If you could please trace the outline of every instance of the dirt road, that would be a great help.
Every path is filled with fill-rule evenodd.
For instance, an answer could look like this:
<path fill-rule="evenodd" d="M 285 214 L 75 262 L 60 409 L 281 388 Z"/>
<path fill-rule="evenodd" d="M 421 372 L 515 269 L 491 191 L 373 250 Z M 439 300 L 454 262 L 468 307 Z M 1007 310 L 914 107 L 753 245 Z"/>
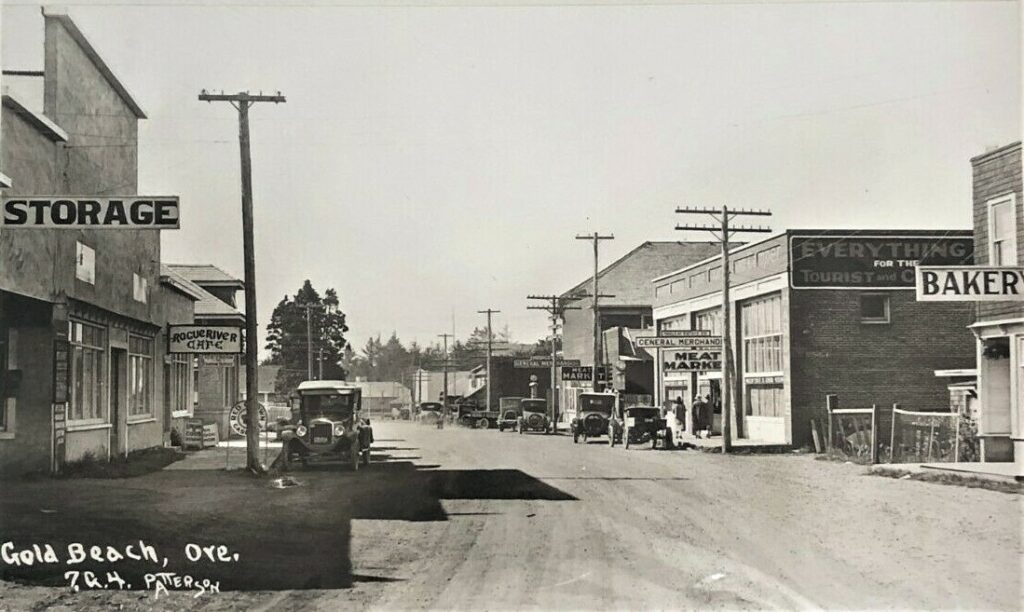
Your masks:
<path fill-rule="evenodd" d="M 221 594 L 102 591 L 72 594 L 65 588 L 4 585 L 0 609 L 123 605 L 128 609 L 381 609 L 445 609 L 914 608 L 1018 609 L 1021 598 L 1021 530 L 1020 495 L 866 476 L 862 467 L 816 461 L 806 456 L 723 456 L 689 451 L 608 448 L 602 440 L 575 446 L 569 438 L 386 423 L 377 425 L 377 464 L 357 475 L 329 468 L 296 474 L 303 486 L 276 490 L 223 472 L 163 473 L 126 481 L 72 481 L 17 484 L 20 502 L 0 501 L 0 540 L 58 539 L 59 529 L 44 529 L 39 506 L 89 519 L 130 492 L 137 508 L 124 510 L 136 530 L 132 534 L 176 549 L 175 529 L 191 527 L 194 537 L 243 551 L 236 567 L 193 567 L 222 580 Z M 51 574 L 4 568 L 6 578 L 60 585 Z M 143 518 L 146 503 L 164 507 L 159 519 L 149 526 Z M 87 529 L 77 535 L 82 541 L 114 536 Z M 92 490 L 85 502 L 77 495 Z"/>

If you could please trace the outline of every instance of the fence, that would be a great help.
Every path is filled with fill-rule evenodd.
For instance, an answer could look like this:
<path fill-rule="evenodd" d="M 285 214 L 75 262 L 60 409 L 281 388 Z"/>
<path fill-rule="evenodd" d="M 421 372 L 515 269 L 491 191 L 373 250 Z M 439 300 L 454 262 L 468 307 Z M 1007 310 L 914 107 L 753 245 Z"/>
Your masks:
<path fill-rule="evenodd" d="M 958 462 L 962 458 L 969 460 L 976 454 L 976 438 L 970 425 L 961 427 L 963 416 L 954 412 L 925 412 L 904 410 L 894 403 L 891 408 L 873 405 L 869 408 L 856 408 L 840 409 L 837 397 L 829 394 L 826 398 L 827 422 L 826 452 L 860 462 L 879 463 L 882 459 L 892 463 Z"/>
<path fill-rule="evenodd" d="M 890 434 L 889 463 L 908 462 L 920 463 L 937 462 L 958 462 L 960 457 L 961 419 L 958 413 L 917 412 L 904 410 L 894 406 Z"/>

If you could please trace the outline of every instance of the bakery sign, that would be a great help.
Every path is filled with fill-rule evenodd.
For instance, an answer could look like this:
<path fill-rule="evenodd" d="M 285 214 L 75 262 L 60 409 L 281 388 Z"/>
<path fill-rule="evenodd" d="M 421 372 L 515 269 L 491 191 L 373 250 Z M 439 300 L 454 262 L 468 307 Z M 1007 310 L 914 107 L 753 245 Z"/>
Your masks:
<path fill-rule="evenodd" d="M 241 328 L 226 326 L 186 325 L 171 325 L 168 332 L 168 353 L 205 354 L 233 354 L 242 352 L 242 335 Z"/>
<path fill-rule="evenodd" d="M 970 232 L 937 232 L 932 235 L 869 235 L 853 232 L 818 235 L 795 235 L 790 237 L 790 266 L 791 284 L 792 288 L 845 289 L 910 289 L 916 286 L 916 269 L 918 265 L 955 266 L 973 264 L 973 239 Z"/>
<path fill-rule="evenodd" d="M 1024 268 L 1012 267 L 967 266 L 919 266 L 917 270 L 916 297 L 918 301 L 955 301 L 968 302 L 991 301 L 1024 301 Z"/>

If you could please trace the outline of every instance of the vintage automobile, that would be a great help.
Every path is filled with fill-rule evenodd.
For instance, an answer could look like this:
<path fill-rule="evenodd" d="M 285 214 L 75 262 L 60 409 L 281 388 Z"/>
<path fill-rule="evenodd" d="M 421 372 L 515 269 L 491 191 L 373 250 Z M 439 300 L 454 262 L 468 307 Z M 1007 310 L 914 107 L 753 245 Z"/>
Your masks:
<path fill-rule="evenodd" d="M 663 440 L 664 448 L 670 449 L 674 447 L 672 431 L 665 418 L 662 418 L 660 408 L 651 406 L 632 406 L 624 409 L 622 420 L 611 423 L 609 433 L 612 447 L 617 440 L 622 442 L 625 448 L 635 445 L 650 442 L 652 450 L 658 447 L 658 439 Z"/>
<path fill-rule="evenodd" d="M 423 424 L 436 425 L 438 421 L 442 418 L 443 410 L 443 405 L 438 402 L 424 402 L 419 405 L 419 409 L 417 417 L 418 421 Z"/>
<path fill-rule="evenodd" d="M 607 435 L 610 430 L 610 424 L 616 412 L 618 398 L 615 393 L 592 392 L 585 392 L 580 394 L 576 411 L 576 415 L 571 421 L 570 426 L 574 444 L 581 440 L 585 443 L 588 438 Z"/>
<path fill-rule="evenodd" d="M 498 422 L 498 429 L 502 432 L 506 430 L 514 431 L 518 428 L 520 413 L 518 409 L 505 409 Z"/>
<path fill-rule="evenodd" d="M 300 382 L 297 391 L 299 396 L 298 414 L 293 415 L 296 429 L 283 432 L 283 457 L 285 467 L 298 463 L 303 466 L 313 463 L 339 461 L 347 464 L 354 470 L 358 470 L 360 464 L 369 465 L 373 433 L 369 420 L 363 417 L 361 410 L 361 388 L 342 381 L 319 380 Z"/>
<path fill-rule="evenodd" d="M 521 416 L 518 425 L 518 430 L 521 435 L 525 431 L 541 431 L 547 433 L 549 430 L 549 420 L 547 414 L 547 400 L 534 398 L 526 398 L 521 401 Z"/>

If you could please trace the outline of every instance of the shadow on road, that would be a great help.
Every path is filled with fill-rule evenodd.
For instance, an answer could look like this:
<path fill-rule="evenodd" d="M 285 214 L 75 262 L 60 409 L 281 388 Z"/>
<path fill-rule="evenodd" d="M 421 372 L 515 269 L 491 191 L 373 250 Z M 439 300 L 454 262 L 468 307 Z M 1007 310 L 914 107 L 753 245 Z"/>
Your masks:
<path fill-rule="evenodd" d="M 164 571 L 219 581 L 221 591 L 347 588 L 360 581 L 395 581 L 403 578 L 353 574 L 350 553 L 351 521 L 355 519 L 421 521 L 447 521 L 442 499 L 471 499 L 572 501 L 577 498 L 517 470 L 448 470 L 432 465 L 416 465 L 408 458 L 375 451 L 373 464 L 354 473 L 341 466 L 318 466 L 290 474 L 298 486 L 271 488 L 269 479 L 255 479 L 242 473 L 208 470 L 166 471 L 128 480 L 73 480 L 6 483 L 0 506 L 0 542 L 12 542 L 18 550 L 48 543 L 56 552 L 59 562 L 17 566 L 0 562 L 0 578 L 27 584 L 68 586 L 65 570 L 90 571 L 101 576 L 114 569 L 136 590 L 145 588 L 145 575 Z M 87 560 L 73 566 L 67 565 L 69 544 L 110 547 L 123 551 L 128 544 L 138 547 L 140 539 L 168 560 L 166 564 L 125 559 L 112 562 Z M 239 555 L 237 561 L 187 560 L 184 549 L 187 544 L 220 545 Z"/>

